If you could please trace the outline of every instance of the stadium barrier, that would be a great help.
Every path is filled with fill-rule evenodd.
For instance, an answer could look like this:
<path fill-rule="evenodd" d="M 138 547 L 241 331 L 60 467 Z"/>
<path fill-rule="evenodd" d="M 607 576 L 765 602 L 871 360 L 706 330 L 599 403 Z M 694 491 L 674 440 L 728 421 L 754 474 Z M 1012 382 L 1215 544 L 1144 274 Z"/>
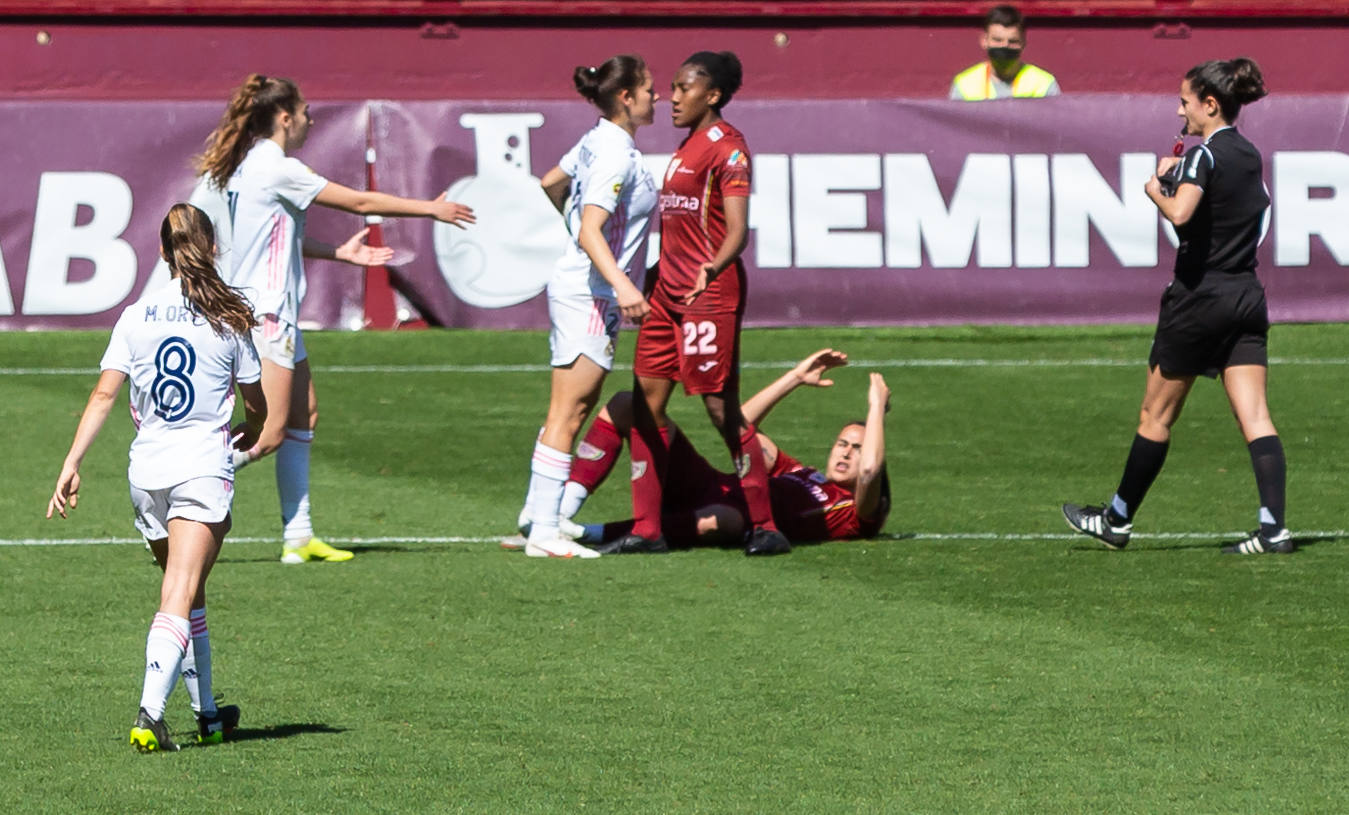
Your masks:
<path fill-rule="evenodd" d="M 1141 190 L 1159 154 L 1168 153 L 1176 131 L 1175 98 L 1167 95 L 1082 95 L 1045 100 L 982 104 L 894 100 L 737 100 L 731 120 L 747 134 L 754 158 L 748 323 L 754 325 L 1149 322 L 1170 272 L 1175 237 Z M 414 219 L 384 222 L 384 239 L 399 250 L 392 276 L 432 323 L 463 327 L 541 328 L 548 322 L 540 293 L 566 234 L 535 182 L 594 120 L 579 102 L 380 102 L 315 105 L 320 124 L 299 156 L 334 180 L 360 187 L 366 176 L 366 147 L 374 147 L 374 176 L 383 190 L 411 196 L 449 195 L 478 209 L 479 225 L 465 231 Z M 0 154 L 10 193 L 0 207 L 0 328 L 107 327 L 152 277 L 157 222 L 171 201 L 185 199 L 193 184 L 188 161 L 218 117 L 219 103 L 14 103 L 0 105 L 3 115 L 53 137 Z M 1276 321 L 1339 320 L 1349 306 L 1349 234 L 1340 227 L 1349 217 L 1349 95 L 1272 96 L 1243 112 L 1240 126 L 1262 151 L 1272 204 L 1259 261 Z M 359 275 L 313 265 L 303 319 L 319 327 L 347 327 L 360 322 Z M 639 143 L 658 177 L 682 134 L 661 124 L 640 131 Z M 360 227 L 356 218 L 312 210 L 310 234 L 334 241 Z"/>

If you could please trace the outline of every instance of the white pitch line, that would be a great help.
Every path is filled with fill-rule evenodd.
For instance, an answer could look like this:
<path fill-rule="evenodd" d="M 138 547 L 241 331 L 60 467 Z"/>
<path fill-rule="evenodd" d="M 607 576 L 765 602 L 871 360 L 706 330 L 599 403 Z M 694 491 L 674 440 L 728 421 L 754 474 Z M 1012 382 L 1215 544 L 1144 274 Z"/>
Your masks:
<path fill-rule="evenodd" d="M 849 360 L 852 368 L 1056 368 L 1089 367 L 1142 367 L 1146 362 L 1142 359 L 1087 358 L 1083 359 L 996 359 L 921 358 L 915 359 Z M 430 373 L 466 374 L 541 373 L 551 370 L 550 366 L 542 364 L 459 365 L 453 364 L 428 364 L 424 365 L 387 365 L 315 366 L 313 371 L 325 374 L 407 374 Z M 0 368 L 0 376 L 98 376 L 95 368 Z M 1349 357 L 1330 358 L 1275 357 L 1270 360 L 1271 365 L 1349 366 Z M 783 369 L 793 367 L 799 360 L 748 361 L 740 363 L 743 369 Z M 615 370 L 630 371 L 631 365 L 616 365 Z"/>
<path fill-rule="evenodd" d="M 894 536 L 875 539 L 869 542 L 903 543 L 909 541 L 1056 541 L 1086 539 L 1085 535 L 1069 532 L 1020 533 L 970 532 L 944 533 L 910 532 L 896 532 Z M 507 535 L 492 536 L 454 536 L 325 538 L 329 543 L 352 544 L 415 544 L 498 543 Z M 116 537 L 106 538 L 0 539 L 0 546 L 101 545 L 144 544 L 143 538 Z M 1183 540 L 1204 539 L 1213 541 L 1244 538 L 1250 533 L 1246 531 L 1133 533 L 1132 540 Z M 1349 538 L 1349 530 L 1295 530 L 1295 538 Z M 226 539 L 226 543 L 272 543 L 278 540 L 272 537 L 238 537 Z"/>

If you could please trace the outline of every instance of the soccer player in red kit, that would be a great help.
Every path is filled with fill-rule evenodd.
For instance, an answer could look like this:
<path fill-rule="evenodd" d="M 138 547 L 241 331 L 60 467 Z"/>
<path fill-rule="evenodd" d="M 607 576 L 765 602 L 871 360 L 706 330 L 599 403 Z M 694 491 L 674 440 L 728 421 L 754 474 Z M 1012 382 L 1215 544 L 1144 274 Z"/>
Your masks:
<path fill-rule="evenodd" d="M 752 554 L 773 554 L 791 550 L 787 539 L 778 530 L 772 518 L 767 471 L 755 428 L 741 416 L 738 392 L 739 330 L 745 304 L 746 278 L 740 255 L 747 243 L 751 161 L 743 135 L 722 118 L 721 112 L 742 83 L 742 67 L 733 53 L 697 52 L 682 64 L 672 84 L 672 113 L 674 126 L 689 128 L 689 134 L 669 162 L 660 196 L 661 244 L 658 271 L 650 300 L 651 312 L 639 330 L 635 357 L 636 391 L 645 398 L 635 400 L 631 435 L 633 508 L 635 525 L 625 549 L 662 551 L 667 547 L 660 522 L 671 426 L 665 411 L 676 381 L 683 383 L 686 394 L 702 396 L 709 415 L 728 447 L 752 527 L 745 550 Z"/>

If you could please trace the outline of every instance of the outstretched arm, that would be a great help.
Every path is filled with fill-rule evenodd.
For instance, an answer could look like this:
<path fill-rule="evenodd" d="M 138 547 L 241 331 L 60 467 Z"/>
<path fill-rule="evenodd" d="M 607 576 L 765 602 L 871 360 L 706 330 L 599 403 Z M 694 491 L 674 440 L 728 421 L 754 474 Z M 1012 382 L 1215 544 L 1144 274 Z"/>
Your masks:
<path fill-rule="evenodd" d="M 361 215 L 428 217 L 463 228 L 465 224 L 475 223 L 476 219 L 471 208 L 439 197 L 431 200 L 422 200 L 399 197 L 379 192 L 358 190 L 330 181 L 318 194 L 314 201 L 321 205 Z"/>
<path fill-rule="evenodd" d="M 868 396 L 868 410 L 859 466 L 857 482 L 854 493 L 859 518 L 868 519 L 872 517 L 880 505 L 882 494 L 881 486 L 885 463 L 885 434 L 884 421 L 889 408 L 890 391 L 881 374 L 873 372 L 870 376 L 870 386 Z"/>
<path fill-rule="evenodd" d="M 67 517 L 66 507 L 76 507 L 81 480 L 78 471 L 84 457 L 106 420 L 119 391 L 128 376 L 124 373 L 116 370 L 104 370 L 89 399 L 80 421 L 71 447 L 65 460 L 46 514 L 47 519 L 58 512 L 62 518 Z"/>
<path fill-rule="evenodd" d="M 848 364 L 846 353 L 827 348 L 813 353 L 769 385 L 742 403 L 741 413 L 747 423 L 758 425 L 779 402 L 798 387 L 804 385 L 815 387 L 830 387 L 835 383 L 823 376 L 828 370 Z"/>
<path fill-rule="evenodd" d="M 370 230 L 367 226 L 340 245 L 333 245 L 305 236 L 303 246 L 303 256 L 308 258 L 336 260 L 363 267 L 384 265 L 393 257 L 394 251 L 388 247 L 376 247 L 368 245 L 364 241 Z"/>

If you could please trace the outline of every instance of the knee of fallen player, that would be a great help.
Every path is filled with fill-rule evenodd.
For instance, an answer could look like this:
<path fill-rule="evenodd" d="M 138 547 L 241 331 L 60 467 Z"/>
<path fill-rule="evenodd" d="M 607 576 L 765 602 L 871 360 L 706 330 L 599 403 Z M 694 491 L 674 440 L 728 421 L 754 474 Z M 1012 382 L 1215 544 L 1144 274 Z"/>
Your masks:
<path fill-rule="evenodd" d="M 703 545 L 720 546 L 738 545 L 743 539 L 746 527 L 743 513 L 734 507 L 721 504 L 715 504 L 699 509 L 696 528 L 699 543 Z"/>

